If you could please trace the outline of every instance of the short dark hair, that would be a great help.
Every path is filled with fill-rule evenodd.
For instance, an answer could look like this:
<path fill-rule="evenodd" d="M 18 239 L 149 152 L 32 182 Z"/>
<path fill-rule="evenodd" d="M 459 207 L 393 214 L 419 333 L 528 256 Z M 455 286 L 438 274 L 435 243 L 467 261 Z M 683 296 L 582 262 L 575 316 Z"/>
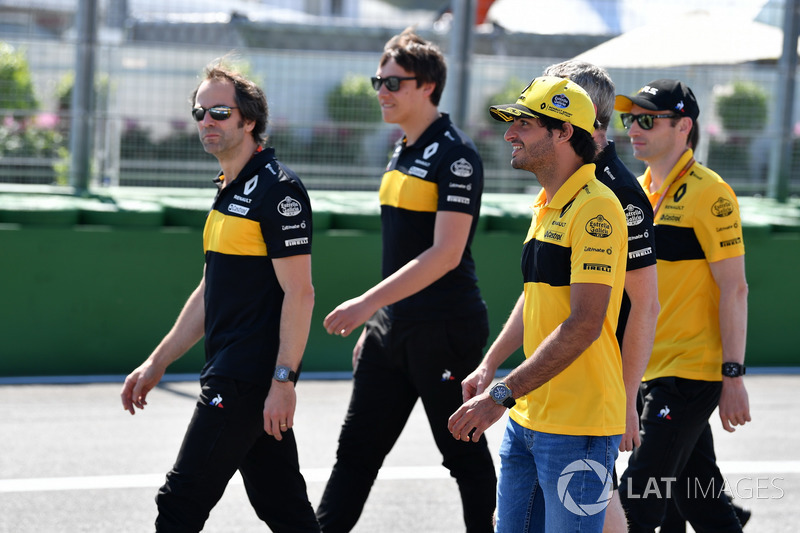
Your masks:
<path fill-rule="evenodd" d="M 401 33 L 393 37 L 386 43 L 380 62 L 381 66 L 385 65 L 389 60 L 394 59 L 397 64 L 405 70 L 414 74 L 417 78 L 417 88 L 423 83 L 435 82 L 435 90 L 430 94 L 430 99 L 434 106 L 438 106 L 445 86 L 447 70 L 444 56 L 439 48 L 434 44 L 419 37 L 412 28 L 408 28 Z"/>
<path fill-rule="evenodd" d="M 226 66 L 218 59 L 205 68 L 203 81 L 227 81 L 233 84 L 235 91 L 235 102 L 243 119 L 255 121 L 255 125 L 251 133 L 252 137 L 258 145 L 263 145 L 266 141 L 265 134 L 268 122 L 268 106 L 265 94 L 261 88 L 241 73 Z M 196 96 L 200 85 L 199 83 L 191 95 L 191 105 L 196 104 Z"/>
<path fill-rule="evenodd" d="M 692 127 L 689 134 L 687 138 L 687 144 L 692 150 L 696 150 L 699 143 L 700 133 L 700 128 L 698 125 L 696 120 L 692 119 Z M 672 127 L 676 127 L 678 123 L 683 117 L 675 117 L 671 119 L 671 123 Z"/>
<path fill-rule="evenodd" d="M 587 131 L 573 125 L 573 133 L 569 140 L 572 147 L 575 152 L 582 160 L 584 164 L 592 163 L 595 159 L 597 151 L 597 145 L 592 135 Z M 539 123 L 550 132 L 563 129 L 564 121 L 546 116 L 538 116 Z"/>

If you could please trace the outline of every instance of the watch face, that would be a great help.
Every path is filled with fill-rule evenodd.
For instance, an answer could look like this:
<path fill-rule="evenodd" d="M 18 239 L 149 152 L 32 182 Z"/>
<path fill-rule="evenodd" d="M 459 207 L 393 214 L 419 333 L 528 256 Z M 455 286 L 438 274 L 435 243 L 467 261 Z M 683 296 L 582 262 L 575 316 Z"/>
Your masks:
<path fill-rule="evenodd" d="M 490 394 L 495 401 L 499 403 L 503 401 L 508 395 L 508 389 L 505 385 L 498 384 L 491 389 Z"/>
<path fill-rule="evenodd" d="M 276 377 L 279 379 L 283 380 L 288 379 L 288 372 L 286 368 L 277 368 L 276 371 Z"/>

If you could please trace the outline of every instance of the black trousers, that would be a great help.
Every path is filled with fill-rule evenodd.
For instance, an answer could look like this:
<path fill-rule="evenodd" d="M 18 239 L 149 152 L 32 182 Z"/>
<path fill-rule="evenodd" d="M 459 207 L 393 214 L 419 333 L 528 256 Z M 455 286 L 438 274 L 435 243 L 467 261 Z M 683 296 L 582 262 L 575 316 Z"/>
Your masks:
<path fill-rule="evenodd" d="M 628 518 L 631 532 L 652 532 L 660 525 L 671 497 L 680 512 L 698 533 L 715 532 L 741 532 L 742 530 L 729 499 L 723 492 L 724 481 L 717 466 L 709 418 L 718 404 L 721 392 L 722 383 L 667 377 L 644 382 L 640 387 L 639 396 L 641 446 L 635 448 L 620 482 L 619 494 Z"/>
<path fill-rule="evenodd" d="M 336 462 L 316 514 L 325 533 L 349 532 L 358 520 L 381 465 L 402 431 L 418 398 L 422 400 L 436 444 L 443 457 L 443 463 L 457 482 L 462 500 L 464 521 L 468 532 L 491 532 L 496 495 L 496 474 L 485 438 L 476 443 L 457 442 L 447 430 L 448 418 L 462 403 L 460 382 L 479 364 L 488 336 L 488 320 L 485 313 L 469 321 L 460 320 L 429 322 L 389 321 L 381 310 L 367 324 L 367 336 L 355 374 L 351 400 L 339 439 Z"/>
<path fill-rule="evenodd" d="M 275 532 L 319 532 L 319 527 L 307 495 L 306 484 L 300 472 L 295 439 L 291 430 L 284 433 L 280 442 L 265 433 L 263 426 L 263 405 L 269 388 L 213 376 L 202 382 L 202 389 L 174 467 L 167 475 L 166 482 L 160 489 L 156 498 L 159 513 L 156 522 L 156 532 L 196 532 L 202 530 L 211 510 L 221 497 L 232 475 L 239 469 L 242 476 L 249 499 L 258 516 Z"/>

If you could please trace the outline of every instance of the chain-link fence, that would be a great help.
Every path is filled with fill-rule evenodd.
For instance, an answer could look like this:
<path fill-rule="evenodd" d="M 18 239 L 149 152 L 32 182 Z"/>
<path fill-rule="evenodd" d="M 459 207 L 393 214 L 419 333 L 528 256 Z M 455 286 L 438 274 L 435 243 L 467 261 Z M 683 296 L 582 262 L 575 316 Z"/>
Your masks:
<path fill-rule="evenodd" d="M 413 9 L 428 2 L 394 1 L 407 7 L 353 0 L 304 2 L 316 8 L 297 11 L 288 8 L 303 2 L 225 2 L 224 12 L 209 2 L 104 0 L 99 5 L 93 100 L 90 111 L 93 150 L 90 186 L 205 187 L 218 168 L 216 160 L 202 150 L 191 115 L 189 98 L 205 65 L 232 52 L 245 71 L 265 89 L 270 107 L 268 135 L 281 160 L 297 171 L 310 189 L 375 190 L 399 129 L 383 122 L 368 77 L 374 74 L 384 42 L 407 25 L 416 24 L 420 34 L 438 43 L 449 56 L 452 25 L 446 11 Z M 75 0 L 0 0 L 0 183 L 68 184 L 71 108 L 76 59 Z M 741 194 L 765 194 L 772 145 L 777 142 L 774 124 L 778 65 L 774 59 L 731 64 L 653 68 L 609 67 L 619 93 L 632 93 L 649 80 L 663 77 L 680 78 L 693 88 L 701 105 L 699 159 L 722 175 Z M 574 57 L 613 36 L 594 33 L 550 35 L 503 31 L 497 21 L 476 27 L 469 69 L 466 112 L 462 128 L 476 141 L 485 162 L 488 192 L 521 192 L 535 184 L 529 174 L 509 168 L 510 149 L 502 138 L 503 126 L 490 119 L 486 107 L 512 98 L 549 64 Z M 616 117 L 609 133 L 618 143 L 618 152 L 636 173 L 643 170 L 642 163 L 632 158 L 624 130 Z M 621 17 L 619 0 L 585 2 L 606 21 Z M 800 142 L 794 140 L 791 192 L 800 193 Z M 783 2 L 758 2 L 763 13 L 773 9 L 778 20 Z M 440 109 L 448 113 L 453 87 L 447 87 Z M 736 7 L 744 2 L 718 0 L 716 7 Z M 675 27 L 675 39 L 693 39 Z M 663 0 L 665 13 L 675 4 Z"/>

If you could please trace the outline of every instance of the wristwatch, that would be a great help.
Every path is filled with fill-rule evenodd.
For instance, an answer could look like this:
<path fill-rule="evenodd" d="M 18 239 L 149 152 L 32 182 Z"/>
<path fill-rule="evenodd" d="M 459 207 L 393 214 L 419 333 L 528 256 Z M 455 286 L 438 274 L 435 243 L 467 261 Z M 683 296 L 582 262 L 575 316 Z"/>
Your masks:
<path fill-rule="evenodd" d="M 745 365 L 734 362 L 726 362 L 722 364 L 722 375 L 726 377 L 739 377 L 745 375 L 746 371 Z"/>
<path fill-rule="evenodd" d="M 503 382 L 499 382 L 490 389 L 490 397 L 499 405 L 501 405 L 507 408 L 512 408 L 516 403 L 512 395 L 511 389 Z"/>
<path fill-rule="evenodd" d="M 283 382 L 288 382 L 297 383 L 297 374 L 287 366 L 277 365 L 274 372 L 273 377 L 276 381 Z"/>

